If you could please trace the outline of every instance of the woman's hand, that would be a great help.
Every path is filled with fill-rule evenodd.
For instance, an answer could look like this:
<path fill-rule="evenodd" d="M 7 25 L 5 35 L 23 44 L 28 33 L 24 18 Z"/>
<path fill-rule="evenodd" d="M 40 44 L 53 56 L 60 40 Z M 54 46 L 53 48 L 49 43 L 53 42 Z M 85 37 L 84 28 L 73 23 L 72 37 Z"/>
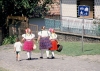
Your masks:
<path fill-rule="evenodd" d="M 37 42 L 38 44 L 38 39 Z"/>
<path fill-rule="evenodd" d="M 38 36 L 37 43 L 39 42 L 40 38 L 40 36 Z"/>
<path fill-rule="evenodd" d="M 21 41 L 23 43 L 25 39 L 23 37 Z"/>

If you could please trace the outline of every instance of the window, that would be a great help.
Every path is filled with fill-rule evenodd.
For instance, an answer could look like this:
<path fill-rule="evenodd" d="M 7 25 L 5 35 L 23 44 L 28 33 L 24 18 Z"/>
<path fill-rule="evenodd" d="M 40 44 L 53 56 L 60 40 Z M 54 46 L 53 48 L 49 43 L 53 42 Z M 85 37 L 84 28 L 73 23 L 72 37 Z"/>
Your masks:
<path fill-rule="evenodd" d="M 81 17 L 79 16 L 78 15 L 78 6 L 81 5 L 85 5 L 90 6 L 90 11 L 89 16 L 85 16 L 85 18 L 94 18 L 94 0 L 77 0 L 77 17 Z"/>

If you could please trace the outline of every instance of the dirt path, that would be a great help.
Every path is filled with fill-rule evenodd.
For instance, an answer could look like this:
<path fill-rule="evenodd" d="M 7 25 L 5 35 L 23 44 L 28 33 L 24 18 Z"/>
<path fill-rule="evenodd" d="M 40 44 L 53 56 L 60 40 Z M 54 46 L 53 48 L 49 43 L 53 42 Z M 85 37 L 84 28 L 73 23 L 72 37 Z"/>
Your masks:
<path fill-rule="evenodd" d="M 21 53 L 21 57 L 22 61 L 16 61 L 15 57 L 15 53 L 13 51 L 13 45 L 7 45 L 3 46 L 0 46 L 0 67 L 2 67 L 11 71 L 100 71 L 100 55 L 88 56 L 84 55 L 86 56 L 76 56 L 78 57 L 66 56 L 56 55 L 56 59 L 46 59 L 46 55 L 44 53 L 44 59 L 41 59 L 39 58 L 40 54 L 38 53 L 34 53 L 33 51 L 32 56 L 32 60 L 26 60 L 27 56 L 26 57 L 26 52 L 22 51 Z"/>

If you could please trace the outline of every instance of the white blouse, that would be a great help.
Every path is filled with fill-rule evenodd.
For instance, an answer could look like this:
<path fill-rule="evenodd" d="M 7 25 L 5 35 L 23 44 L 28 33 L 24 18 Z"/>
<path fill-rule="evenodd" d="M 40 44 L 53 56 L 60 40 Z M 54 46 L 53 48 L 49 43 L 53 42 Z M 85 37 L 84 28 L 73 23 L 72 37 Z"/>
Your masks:
<path fill-rule="evenodd" d="M 36 36 L 33 34 L 29 34 L 31 35 L 25 34 L 23 34 L 22 37 L 27 40 L 28 38 L 30 40 L 34 38 Z"/>
<path fill-rule="evenodd" d="M 50 35 L 50 39 L 57 39 L 57 34 L 53 33 Z"/>
<path fill-rule="evenodd" d="M 39 36 L 44 37 L 50 36 L 50 32 L 46 30 L 42 30 L 44 31 L 39 31 L 38 34 Z"/>

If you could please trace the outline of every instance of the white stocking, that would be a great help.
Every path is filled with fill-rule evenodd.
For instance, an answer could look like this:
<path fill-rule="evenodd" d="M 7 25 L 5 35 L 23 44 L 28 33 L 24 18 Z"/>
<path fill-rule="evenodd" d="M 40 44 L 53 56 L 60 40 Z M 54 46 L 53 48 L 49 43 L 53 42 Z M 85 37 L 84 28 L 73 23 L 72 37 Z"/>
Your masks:
<path fill-rule="evenodd" d="M 46 50 L 46 54 L 48 58 L 49 56 L 49 50 Z"/>
<path fill-rule="evenodd" d="M 54 51 L 51 51 L 53 58 L 54 56 Z"/>
<path fill-rule="evenodd" d="M 43 57 L 44 50 L 42 48 L 41 51 L 41 57 Z"/>
<path fill-rule="evenodd" d="M 31 52 L 27 52 L 28 59 L 29 58 L 31 58 Z"/>

